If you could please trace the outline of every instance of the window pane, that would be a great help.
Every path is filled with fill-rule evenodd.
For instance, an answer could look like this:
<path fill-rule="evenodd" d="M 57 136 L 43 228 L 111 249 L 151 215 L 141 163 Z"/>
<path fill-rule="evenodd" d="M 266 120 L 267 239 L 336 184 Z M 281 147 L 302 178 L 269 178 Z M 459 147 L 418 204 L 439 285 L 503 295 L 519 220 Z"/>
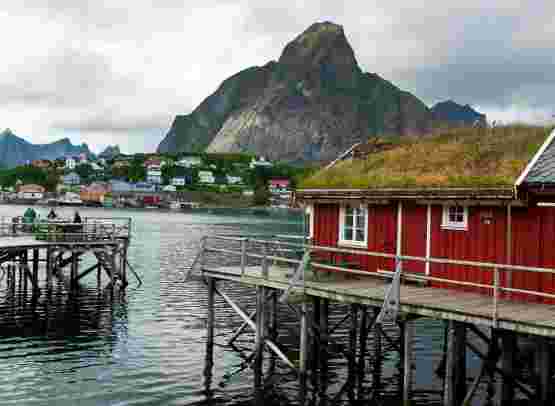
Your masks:
<path fill-rule="evenodd" d="M 356 229 L 356 241 L 364 242 L 364 230 L 362 229 Z"/>
<path fill-rule="evenodd" d="M 344 240 L 349 240 L 349 241 L 353 240 L 353 229 L 348 227 L 347 226 L 344 230 Z"/>
<path fill-rule="evenodd" d="M 353 225 L 353 219 L 354 219 L 352 215 L 346 215 L 345 220 L 345 225 L 349 227 L 352 227 Z"/>

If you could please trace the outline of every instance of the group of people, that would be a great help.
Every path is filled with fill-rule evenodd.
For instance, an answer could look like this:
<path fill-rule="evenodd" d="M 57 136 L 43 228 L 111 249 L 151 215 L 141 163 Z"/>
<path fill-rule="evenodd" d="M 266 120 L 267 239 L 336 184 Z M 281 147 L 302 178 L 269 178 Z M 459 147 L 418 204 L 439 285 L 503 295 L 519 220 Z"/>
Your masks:
<path fill-rule="evenodd" d="M 32 208 L 27 208 L 23 216 L 25 220 L 26 223 L 34 223 L 37 217 L 37 215 L 36 211 Z M 58 218 L 58 214 L 55 212 L 54 208 L 51 208 L 51 209 L 47 216 L 48 220 L 54 220 Z M 82 220 L 80 216 L 78 211 L 75 211 L 73 221 L 73 223 L 82 223 Z"/>

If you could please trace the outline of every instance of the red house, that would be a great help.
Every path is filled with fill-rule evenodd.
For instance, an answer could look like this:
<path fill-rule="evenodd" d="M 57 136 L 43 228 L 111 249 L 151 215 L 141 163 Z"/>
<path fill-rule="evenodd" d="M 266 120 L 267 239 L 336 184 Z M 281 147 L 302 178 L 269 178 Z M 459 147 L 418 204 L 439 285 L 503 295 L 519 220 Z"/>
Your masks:
<path fill-rule="evenodd" d="M 306 180 L 296 192 L 295 197 L 306 209 L 313 244 L 409 256 L 555 268 L 555 207 L 550 204 L 555 201 L 555 130 L 525 127 L 503 127 L 505 128 L 455 130 L 441 135 L 398 141 L 396 146 L 372 153 L 362 159 L 343 159 Z M 492 284 L 494 272 L 490 269 L 415 261 L 403 261 L 403 273 L 417 273 L 444 279 Z M 500 272 L 500 286 L 555 294 L 555 274 L 517 271 Z M 347 261 L 368 272 L 394 271 L 394 259 L 359 255 L 329 255 L 332 262 Z M 460 289 L 492 294 L 492 289 L 449 284 L 435 281 L 432 286 Z M 510 294 L 513 298 L 552 302 L 554 300 L 517 292 Z"/>

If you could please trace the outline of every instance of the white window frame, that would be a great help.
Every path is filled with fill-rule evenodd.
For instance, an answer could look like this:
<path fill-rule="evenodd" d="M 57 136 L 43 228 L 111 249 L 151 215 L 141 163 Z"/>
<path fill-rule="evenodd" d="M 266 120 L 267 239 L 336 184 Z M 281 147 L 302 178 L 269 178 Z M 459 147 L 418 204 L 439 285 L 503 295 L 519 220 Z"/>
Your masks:
<path fill-rule="evenodd" d="M 340 208 L 339 235 L 338 244 L 340 245 L 356 247 L 358 248 L 363 247 L 367 247 L 368 241 L 368 207 L 363 205 L 357 206 L 346 206 L 342 205 Z M 347 209 L 362 210 L 364 215 L 364 241 L 348 240 L 344 239 L 345 218 Z M 359 226 L 356 222 L 356 218 L 359 216 L 353 216 L 353 236 L 356 236 L 356 230 Z"/>
<path fill-rule="evenodd" d="M 468 231 L 468 206 L 458 205 L 453 204 L 451 205 L 443 205 L 442 221 L 441 228 L 448 230 Z M 454 221 L 450 220 L 450 209 L 458 207 L 463 208 L 462 215 L 462 221 Z"/>
<path fill-rule="evenodd" d="M 305 215 L 307 215 L 309 219 L 310 224 L 309 225 L 309 233 L 308 237 L 311 239 L 315 238 L 314 237 L 314 224 L 315 218 L 314 209 L 314 205 L 309 205 L 305 207 Z"/>

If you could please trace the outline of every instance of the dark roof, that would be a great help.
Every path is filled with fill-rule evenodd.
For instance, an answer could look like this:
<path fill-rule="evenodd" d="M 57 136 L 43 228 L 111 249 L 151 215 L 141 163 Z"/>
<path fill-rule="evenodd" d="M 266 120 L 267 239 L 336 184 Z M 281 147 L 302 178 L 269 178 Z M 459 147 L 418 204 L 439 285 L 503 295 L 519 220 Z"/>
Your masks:
<path fill-rule="evenodd" d="M 540 150 L 532 162 L 522 182 L 525 184 L 555 184 L 555 130 L 553 130 L 545 145 Z"/>

